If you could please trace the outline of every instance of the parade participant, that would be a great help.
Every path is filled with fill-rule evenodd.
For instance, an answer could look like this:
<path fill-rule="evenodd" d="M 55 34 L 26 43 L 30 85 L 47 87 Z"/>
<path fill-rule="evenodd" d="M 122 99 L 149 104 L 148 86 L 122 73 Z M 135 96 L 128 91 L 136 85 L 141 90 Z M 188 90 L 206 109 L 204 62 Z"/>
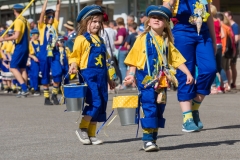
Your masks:
<path fill-rule="evenodd" d="M 68 22 L 64 24 L 64 26 L 67 30 L 67 38 L 68 38 L 66 42 L 65 43 L 65 47 L 68 47 L 70 51 L 71 52 L 72 52 L 75 38 L 76 38 L 76 32 L 74 28 L 74 23 L 71 21 L 66 21 Z"/>
<path fill-rule="evenodd" d="M 64 46 L 64 38 L 63 36 L 59 36 L 58 39 L 57 44 L 60 54 L 60 61 L 62 69 L 62 74 L 64 78 L 64 84 L 69 84 L 69 77 L 68 70 L 69 72 L 68 58 L 70 54 L 70 50 Z"/>
<path fill-rule="evenodd" d="M 27 76 L 26 67 L 29 51 L 28 46 L 29 40 L 30 28 L 29 24 L 26 19 L 22 16 L 19 17 L 19 18 L 15 20 L 14 27 L 14 33 L 12 36 L 5 38 L 0 37 L 0 42 L 3 41 L 11 41 L 15 40 L 15 48 L 10 64 L 10 70 L 20 84 L 22 90 L 17 96 L 18 98 L 22 97 L 26 97 L 29 94 L 28 89 L 26 84 L 27 82 Z M 13 9 L 15 17 L 18 17 L 24 8 L 25 7 L 19 4 L 14 4 Z"/>
<path fill-rule="evenodd" d="M 11 49 L 13 45 L 12 41 L 5 41 L 1 47 L 1 55 L 3 59 L 1 68 L 2 72 L 1 71 L 3 86 L 4 84 L 4 93 L 8 93 L 12 92 L 11 83 L 13 78 L 14 78 L 12 73 L 11 73 L 9 69 L 9 65 L 11 60 Z M 11 30 L 3 37 L 6 38 L 13 33 L 12 32 Z"/>
<path fill-rule="evenodd" d="M 59 19 L 60 5 L 61 1 L 57 0 L 56 9 L 56 11 L 49 9 L 46 10 L 48 0 L 45 0 L 44 5 L 43 3 L 42 11 L 40 15 L 39 23 L 38 23 L 40 46 L 40 53 L 38 58 L 40 66 L 40 70 L 42 74 L 41 84 L 43 85 L 45 101 L 44 104 L 47 105 L 52 105 L 54 104 L 58 106 L 59 102 L 57 96 L 59 89 L 59 84 L 61 81 L 61 73 L 60 54 L 56 46 L 56 42 L 58 37 L 58 32 L 57 34 L 58 29 Z M 53 80 L 53 84 L 52 95 L 50 100 L 49 88 L 50 80 L 50 72 L 51 70 Z M 52 102 L 50 101 L 53 100 L 53 104 Z"/>
<path fill-rule="evenodd" d="M 79 129 L 76 130 L 76 134 L 81 142 L 84 144 L 101 144 L 104 142 L 96 138 L 96 132 L 97 122 L 104 122 L 106 119 L 106 110 L 108 98 L 108 90 L 107 83 L 109 83 L 111 89 L 115 88 L 114 82 L 109 79 L 106 65 L 107 55 L 106 48 L 102 38 L 100 37 L 100 33 L 103 29 L 102 20 L 102 16 L 103 12 L 101 7 L 96 5 L 91 5 L 83 8 L 78 15 L 76 20 L 78 23 L 78 31 L 76 39 L 74 44 L 73 51 L 69 58 L 70 69 L 69 70 L 70 73 L 76 73 L 79 66 L 80 72 L 83 78 L 88 85 L 86 99 L 87 107 L 86 105 L 83 111 L 83 117 L 79 125 Z"/>
<path fill-rule="evenodd" d="M 38 96 L 40 95 L 39 80 L 39 62 L 38 58 L 40 54 L 40 41 L 38 40 L 39 38 L 39 31 L 36 29 L 32 29 L 30 33 L 31 33 L 32 37 L 30 42 L 29 43 L 29 48 L 30 66 L 30 73 L 31 73 L 29 77 L 30 77 L 30 85 L 33 89 L 33 94 L 34 96 Z"/>
<path fill-rule="evenodd" d="M 132 83 L 136 73 L 136 79 L 139 90 L 141 94 L 140 97 L 140 101 L 142 109 L 144 115 L 141 119 L 141 123 L 143 130 L 143 137 L 142 139 L 144 143 L 143 149 L 146 151 L 151 151 L 160 150 L 156 144 L 157 136 L 158 132 L 158 128 L 164 128 L 165 122 L 163 115 L 165 108 L 166 104 L 167 78 L 172 71 L 169 70 L 169 67 L 173 67 L 179 69 L 187 75 L 184 75 L 186 81 L 184 82 L 188 85 L 193 84 L 193 78 L 191 74 L 184 64 L 185 60 L 177 49 L 173 46 L 173 39 L 172 35 L 169 21 L 172 15 L 170 10 L 163 6 L 159 6 L 151 5 L 146 9 L 146 13 L 148 17 L 145 24 L 145 30 L 136 40 L 126 59 L 125 58 L 125 63 L 130 66 L 130 70 L 129 74 L 125 78 L 126 84 Z M 168 42 L 165 42 L 165 38 L 168 38 Z M 168 51 L 167 53 L 166 47 L 168 47 Z"/>
<path fill-rule="evenodd" d="M 199 117 L 199 108 L 206 95 L 209 95 L 212 82 L 213 82 L 216 74 L 216 63 L 214 53 L 216 53 L 216 40 L 215 36 L 213 20 L 212 16 L 210 12 L 210 4 L 211 0 L 200 0 L 176 1 L 175 5 L 173 5 L 172 0 L 163 0 L 165 6 L 167 5 L 172 9 L 174 17 L 176 17 L 178 21 L 175 25 L 172 31 L 174 36 L 174 42 L 177 49 L 179 50 L 186 60 L 186 66 L 190 71 L 192 75 L 195 75 L 195 66 L 199 67 L 198 68 L 198 76 L 196 80 L 196 84 L 192 85 L 186 85 L 185 80 L 184 73 L 178 70 L 176 75 L 179 82 L 178 91 L 178 100 L 180 103 L 183 115 L 183 120 L 182 131 L 186 132 L 190 132 L 197 131 L 203 128 L 203 125 Z"/>

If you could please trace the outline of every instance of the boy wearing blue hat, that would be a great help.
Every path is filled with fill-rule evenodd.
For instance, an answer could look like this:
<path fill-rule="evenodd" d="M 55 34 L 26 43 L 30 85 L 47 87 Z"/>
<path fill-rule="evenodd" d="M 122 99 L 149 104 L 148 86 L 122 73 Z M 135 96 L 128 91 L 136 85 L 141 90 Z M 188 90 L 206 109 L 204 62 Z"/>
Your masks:
<path fill-rule="evenodd" d="M 32 36 L 30 43 L 29 41 L 29 57 L 31 58 L 30 63 L 30 85 L 33 89 L 34 91 L 33 95 L 35 96 L 39 96 L 40 94 L 39 81 L 39 62 L 38 58 L 40 53 L 40 41 L 38 40 L 39 38 L 39 31 L 36 29 L 34 29 L 30 32 Z"/>
<path fill-rule="evenodd" d="M 59 89 L 59 82 L 60 84 L 62 77 L 61 79 L 62 74 L 61 65 L 59 60 L 60 58 L 60 54 L 58 49 L 56 46 L 58 35 L 59 14 L 61 1 L 57 0 L 56 9 L 56 11 L 49 9 L 46 10 L 48 0 L 45 0 L 44 5 L 43 3 L 42 11 L 40 15 L 39 23 L 38 24 L 40 44 L 40 51 L 39 58 L 38 56 L 40 66 L 40 70 L 42 74 L 41 84 L 43 85 L 44 91 L 45 102 L 43 103 L 46 105 L 51 105 L 56 104 L 54 105 L 58 105 L 59 103 L 57 96 Z M 53 86 L 51 100 L 50 100 L 49 88 L 50 80 L 50 70 L 52 74 L 53 84 Z M 53 103 L 51 102 L 52 99 Z"/>
<path fill-rule="evenodd" d="M 70 73 L 77 73 L 80 67 L 80 72 L 84 80 L 88 85 L 86 97 L 86 103 L 89 105 L 86 105 L 83 111 L 83 117 L 79 125 L 79 129 L 75 131 L 79 140 L 84 144 L 93 144 L 98 145 L 104 142 L 96 138 L 96 132 L 97 122 L 102 122 L 106 121 L 106 110 L 108 98 L 108 87 L 107 83 L 109 83 L 111 89 L 115 88 L 114 82 L 109 79 L 107 70 L 107 66 L 106 61 L 108 57 L 105 45 L 102 38 L 100 36 L 101 30 L 103 29 L 102 18 L 103 12 L 101 7 L 96 5 L 91 5 L 83 8 L 78 15 L 77 19 L 79 30 L 74 44 L 73 51 L 69 58 L 70 69 L 69 70 Z"/>
<path fill-rule="evenodd" d="M 136 74 L 136 80 L 140 93 L 140 101 L 142 109 L 143 114 L 143 118 L 141 118 L 141 123 L 143 130 L 143 135 L 142 139 L 144 143 L 143 148 L 146 152 L 151 151 L 158 151 L 159 149 L 156 143 L 158 132 L 158 128 L 164 128 L 165 124 L 165 118 L 163 118 L 163 114 L 165 109 L 167 96 L 166 95 L 167 88 L 168 86 L 167 81 L 173 81 L 177 86 L 177 81 L 176 81 L 173 73 L 175 68 L 179 69 L 185 73 L 186 81 L 185 83 L 189 85 L 193 83 L 193 78 L 189 71 L 184 64 L 185 60 L 179 51 L 174 47 L 173 43 L 173 39 L 169 22 L 171 17 L 171 11 L 167 8 L 163 6 L 157 6 L 153 5 L 146 8 L 146 13 L 148 17 L 145 23 L 145 30 L 136 40 L 126 59 L 125 58 L 125 63 L 130 66 L 130 70 L 129 75 L 125 77 L 125 83 L 129 84 L 130 83 L 134 82 L 134 78 Z M 165 38 L 168 38 L 167 42 Z"/>
<path fill-rule="evenodd" d="M 29 24 L 26 19 L 22 16 L 19 17 L 19 18 L 15 20 L 14 28 L 14 32 L 15 32 L 12 36 L 5 38 L 0 37 L 0 42 L 3 41 L 10 41 L 14 40 L 15 42 L 15 48 L 10 64 L 10 69 L 13 74 L 20 84 L 22 89 L 22 93 L 21 91 L 17 96 L 18 98 L 22 97 L 26 97 L 29 94 L 28 89 L 26 84 L 27 82 L 27 76 L 26 67 L 29 51 L 28 46 L 29 40 L 30 28 Z M 25 7 L 19 4 L 14 4 L 13 9 L 15 17 L 18 17 L 24 8 Z"/>
<path fill-rule="evenodd" d="M 206 95 L 209 95 L 212 83 L 214 80 L 216 73 L 216 62 L 215 58 L 216 48 L 216 36 L 215 36 L 213 19 L 210 10 L 210 4 L 213 0 L 189 0 L 187 1 L 176 1 L 176 5 L 172 5 L 173 16 L 177 18 L 178 22 L 174 27 L 172 31 L 174 36 L 174 42 L 176 47 L 182 54 L 185 58 L 187 67 L 190 71 L 193 76 L 196 72 L 195 66 L 199 67 L 198 68 L 198 76 L 196 80 L 196 84 L 192 85 L 186 85 L 185 82 L 186 79 L 183 75 L 184 73 L 180 71 L 177 72 L 177 78 L 179 82 L 178 93 L 178 100 L 180 104 L 182 110 L 183 116 L 183 126 L 182 131 L 187 132 L 192 132 L 197 131 L 203 128 L 203 124 L 200 120 L 199 113 L 199 108 Z M 165 4 L 172 3 L 168 0 L 163 0 Z"/>

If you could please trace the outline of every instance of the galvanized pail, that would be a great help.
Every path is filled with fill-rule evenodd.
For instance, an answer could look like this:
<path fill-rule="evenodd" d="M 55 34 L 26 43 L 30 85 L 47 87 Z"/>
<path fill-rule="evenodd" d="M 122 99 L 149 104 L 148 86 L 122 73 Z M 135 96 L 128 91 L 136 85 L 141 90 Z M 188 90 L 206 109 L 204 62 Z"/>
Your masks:
<path fill-rule="evenodd" d="M 66 111 L 69 112 L 77 112 L 82 110 L 84 103 L 84 98 L 66 98 L 66 107 L 67 107 Z"/>
<path fill-rule="evenodd" d="M 136 108 L 117 108 L 118 114 L 120 118 L 120 121 L 122 126 L 135 125 L 136 123 L 135 118 L 136 120 Z"/>
<path fill-rule="evenodd" d="M 112 108 L 114 109 L 117 108 L 119 117 L 120 117 L 120 121 L 122 126 L 132 125 L 136 124 L 135 120 L 136 116 L 136 109 L 138 106 L 138 96 L 136 95 L 129 95 L 127 96 L 119 96 L 113 97 L 113 104 Z"/>

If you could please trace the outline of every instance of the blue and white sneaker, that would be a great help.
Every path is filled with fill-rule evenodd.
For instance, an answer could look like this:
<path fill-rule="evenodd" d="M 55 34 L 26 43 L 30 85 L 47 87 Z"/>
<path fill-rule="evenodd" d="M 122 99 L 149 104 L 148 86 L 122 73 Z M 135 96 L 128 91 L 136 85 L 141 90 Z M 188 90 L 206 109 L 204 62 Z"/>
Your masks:
<path fill-rule="evenodd" d="M 199 111 L 197 110 L 193 111 L 192 110 L 192 114 L 194 122 L 196 125 L 200 130 L 203 129 L 203 124 L 200 119 L 199 116 Z"/>
<path fill-rule="evenodd" d="M 145 141 L 147 142 L 144 142 L 143 148 L 145 151 L 146 152 L 159 151 L 160 150 L 158 146 L 154 143 L 149 141 Z"/>
<path fill-rule="evenodd" d="M 193 118 L 189 118 L 182 126 L 182 131 L 185 132 L 194 132 L 199 130 L 199 129 L 194 122 Z"/>
<path fill-rule="evenodd" d="M 25 91 L 19 91 L 17 95 L 15 96 L 18 98 L 26 98 L 27 96 L 28 94 L 29 96 L 29 92 L 28 91 L 24 92 Z"/>

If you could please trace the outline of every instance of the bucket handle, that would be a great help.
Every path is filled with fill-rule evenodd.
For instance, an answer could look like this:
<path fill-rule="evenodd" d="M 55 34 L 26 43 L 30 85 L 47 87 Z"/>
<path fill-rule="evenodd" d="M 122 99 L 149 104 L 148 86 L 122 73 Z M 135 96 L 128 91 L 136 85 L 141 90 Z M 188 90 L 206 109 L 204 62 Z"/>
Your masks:
<path fill-rule="evenodd" d="M 115 95 L 115 97 L 118 96 L 120 88 L 119 88 L 117 89 L 116 90 L 114 97 Z M 137 95 L 141 94 L 140 93 L 139 89 L 138 88 L 136 84 L 135 88 L 137 89 Z M 126 82 L 123 80 L 122 84 L 124 84 Z"/>
<path fill-rule="evenodd" d="M 66 79 L 69 74 L 69 72 L 68 72 L 63 79 L 61 85 L 60 89 L 62 94 L 62 97 L 60 99 L 60 104 L 62 105 L 64 102 L 65 97 L 64 96 L 64 92 L 63 88 L 65 79 Z M 86 83 L 83 77 L 79 71 L 77 71 L 78 75 L 80 75 L 82 78 L 84 82 L 85 85 Z"/>
<path fill-rule="evenodd" d="M 68 72 L 64 78 L 63 79 L 62 83 L 60 84 L 64 85 L 64 82 L 67 77 L 70 73 Z M 86 84 L 86 83 L 83 77 L 79 71 L 77 71 L 78 75 L 81 76 L 81 77 L 83 80 L 85 84 Z"/>

